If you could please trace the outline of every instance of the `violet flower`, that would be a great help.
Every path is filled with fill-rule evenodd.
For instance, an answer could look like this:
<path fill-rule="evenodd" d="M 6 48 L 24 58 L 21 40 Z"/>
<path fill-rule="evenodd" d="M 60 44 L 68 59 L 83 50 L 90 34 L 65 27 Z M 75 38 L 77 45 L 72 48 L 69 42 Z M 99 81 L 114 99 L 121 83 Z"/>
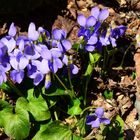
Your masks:
<path fill-rule="evenodd" d="M 127 28 L 126 26 L 120 25 L 122 26 L 118 26 L 115 28 L 111 29 L 111 37 L 116 38 L 114 39 L 118 39 L 120 36 L 124 35 L 125 32 Z"/>
<path fill-rule="evenodd" d="M 36 29 L 36 27 L 34 23 L 32 21 L 29 25 L 28 30 L 28 38 L 33 41 L 36 41 L 39 37 L 39 33 Z"/>
<path fill-rule="evenodd" d="M 109 13 L 108 9 L 103 9 L 101 10 L 97 7 L 95 7 L 91 9 L 91 15 L 97 20 L 101 22 L 103 22 L 106 18 L 107 20 L 108 15 L 109 17 Z"/>
<path fill-rule="evenodd" d="M 16 34 L 17 30 L 13 22 L 10 26 L 8 33 L 9 36 L 14 37 Z"/>
<path fill-rule="evenodd" d="M 100 107 L 96 109 L 94 114 L 93 115 L 89 115 L 86 120 L 86 123 L 87 125 L 91 125 L 92 128 L 99 128 L 101 123 L 106 124 L 104 125 L 110 124 L 110 120 L 108 118 L 104 118 L 103 116 L 104 112 L 103 108 Z"/>
<path fill-rule="evenodd" d="M 92 52 L 96 47 L 96 44 L 98 40 L 97 36 L 96 35 L 92 35 L 87 42 L 88 43 L 84 46 L 85 50 L 90 51 L 88 52 Z"/>
<path fill-rule="evenodd" d="M 0 64 L 0 85 L 4 82 L 8 81 L 7 80 L 6 72 L 10 70 L 10 65 L 7 65 L 5 68 L 4 66 Z"/>
<path fill-rule="evenodd" d="M 93 16 L 89 16 L 87 19 L 83 14 L 81 14 L 77 17 L 77 21 L 80 26 L 81 26 L 78 32 L 78 37 L 83 36 L 84 36 L 84 37 L 86 40 L 89 39 L 90 35 L 91 35 L 90 30 L 90 28 L 94 26 L 96 24 L 96 20 Z"/>
<path fill-rule="evenodd" d="M 52 46 L 54 47 L 58 47 L 62 53 L 64 53 L 69 50 L 70 50 L 72 46 L 70 41 L 66 39 L 67 34 L 66 33 L 63 29 L 54 29 L 52 32 L 52 39 L 53 37 L 52 42 Z"/>

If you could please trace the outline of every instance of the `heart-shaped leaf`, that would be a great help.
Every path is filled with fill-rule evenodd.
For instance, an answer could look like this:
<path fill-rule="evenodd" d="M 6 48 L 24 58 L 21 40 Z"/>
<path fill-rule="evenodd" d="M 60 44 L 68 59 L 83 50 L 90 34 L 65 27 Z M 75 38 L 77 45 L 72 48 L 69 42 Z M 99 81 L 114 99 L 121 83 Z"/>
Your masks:
<path fill-rule="evenodd" d="M 42 121 L 46 120 L 50 118 L 50 112 L 48 108 L 48 106 L 46 102 L 42 96 L 43 95 L 39 95 L 38 97 L 35 96 L 33 92 L 35 91 L 31 89 L 31 90 L 28 91 L 28 95 L 27 99 L 23 97 L 20 97 L 17 101 L 17 105 L 21 107 L 26 109 L 27 110 L 32 114 L 36 121 Z"/>
<path fill-rule="evenodd" d="M 72 101 L 72 105 L 73 106 L 69 107 L 68 112 L 69 115 L 79 115 L 82 111 L 81 107 L 80 109 L 80 104 L 81 104 L 79 99 L 75 99 Z"/>
<path fill-rule="evenodd" d="M 40 130 L 37 133 L 32 140 L 59 140 L 57 139 L 62 140 L 80 140 L 81 138 L 77 136 L 72 134 L 72 132 L 68 126 L 63 124 L 58 121 L 55 121 L 51 123 L 50 124 L 41 126 Z"/>
<path fill-rule="evenodd" d="M 24 109 L 17 107 L 15 109 L 15 113 L 11 112 L 13 113 L 7 113 L 5 117 L 4 118 L 4 128 L 5 134 L 12 138 L 13 139 L 20 140 L 25 138 L 29 135 L 30 127 L 29 116 L 28 112 Z"/>
<path fill-rule="evenodd" d="M 12 113 L 12 107 L 8 102 L 1 100 L 0 101 L 0 126 L 1 126 L 5 125 L 2 123 L 4 123 L 4 119 L 7 113 Z"/>

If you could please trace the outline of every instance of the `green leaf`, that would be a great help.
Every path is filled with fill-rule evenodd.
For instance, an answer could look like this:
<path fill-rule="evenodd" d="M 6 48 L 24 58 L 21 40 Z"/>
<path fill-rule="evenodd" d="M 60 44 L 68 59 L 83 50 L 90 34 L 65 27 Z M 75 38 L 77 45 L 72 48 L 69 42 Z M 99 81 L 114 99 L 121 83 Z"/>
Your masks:
<path fill-rule="evenodd" d="M 41 126 L 44 128 L 40 128 L 40 129 L 37 133 L 32 140 L 59 140 L 57 139 L 62 140 L 72 140 L 72 132 L 67 125 L 61 124 L 60 122 L 56 121 L 51 123 L 47 125 L 46 124 L 46 129 L 45 126 Z M 45 131 L 44 129 L 45 127 Z"/>
<path fill-rule="evenodd" d="M 7 114 L 4 119 L 4 128 L 5 134 L 12 138 L 13 139 L 20 140 L 25 138 L 29 135 L 30 127 L 29 116 L 28 112 L 24 109 L 17 107 L 15 109 L 15 113 L 7 113 Z"/>
<path fill-rule="evenodd" d="M 73 136 L 71 140 L 81 140 L 83 139 L 79 136 L 73 134 Z"/>
<path fill-rule="evenodd" d="M 116 117 L 116 122 L 117 122 L 120 129 L 119 136 L 119 140 L 124 140 L 124 122 L 122 118 L 118 115 Z"/>
<path fill-rule="evenodd" d="M 32 89 L 28 91 L 28 96 L 26 100 L 24 97 L 20 97 L 17 101 L 17 105 L 23 108 L 24 108 L 32 114 L 36 121 L 42 121 L 46 120 L 50 118 L 50 112 L 48 108 L 48 106 L 45 100 L 42 96 L 41 93 L 37 98 L 33 93 L 33 89 Z"/>
<path fill-rule="evenodd" d="M 76 43 L 72 45 L 72 48 L 78 50 L 80 48 L 80 44 L 78 43 Z"/>
<path fill-rule="evenodd" d="M 54 92 L 46 94 L 44 95 L 48 96 L 57 96 L 68 95 L 68 92 L 62 89 L 58 89 L 60 88 L 56 89 Z"/>
<path fill-rule="evenodd" d="M 105 90 L 103 94 L 106 99 L 113 99 L 113 91 Z"/>
<path fill-rule="evenodd" d="M 2 83 L 2 85 L 0 85 L 0 89 L 2 89 L 8 92 L 11 92 L 12 90 L 10 86 L 6 83 Z"/>
<path fill-rule="evenodd" d="M 85 135 L 86 133 L 85 126 L 86 122 L 86 118 L 85 120 L 86 117 L 84 117 L 79 120 L 78 121 L 76 124 L 77 127 L 79 128 L 80 132 L 81 135 Z"/>
<path fill-rule="evenodd" d="M 68 114 L 74 116 L 75 115 L 79 115 L 82 111 L 81 107 L 80 109 L 80 104 L 81 104 L 79 99 L 78 98 L 73 100 L 72 101 L 72 106 L 70 106 L 68 110 Z"/>
<path fill-rule="evenodd" d="M 124 140 L 124 122 L 122 118 L 118 115 L 114 117 L 113 117 L 111 121 L 110 125 L 106 126 L 102 133 L 102 135 L 106 137 L 107 140 L 112 140 L 113 137 L 113 140 Z"/>
<path fill-rule="evenodd" d="M 1 126 L 5 125 L 2 123 L 4 123 L 4 119 L 7 113 L 11 113 L 12 111 L 12 107 L 8 102 L 1 100 L 0 101 L 0 126 Z"/>
<path fill-rule="evenodd" d="M 90 53 L 89 54 L 90 63 L 92 64 L 95 64 L 97 61 L 98 63 L 98 61 L 101 56 L 99 53 L 92 53 L 94 54 Z"/>
<path fill-rule="evenodd" d="M 89 76 L 89 78 L 92 73 L 93 71 L 93 66 L 90 64 L 88 64 L 88 66 L 84 75 L 85 76 Z"/>

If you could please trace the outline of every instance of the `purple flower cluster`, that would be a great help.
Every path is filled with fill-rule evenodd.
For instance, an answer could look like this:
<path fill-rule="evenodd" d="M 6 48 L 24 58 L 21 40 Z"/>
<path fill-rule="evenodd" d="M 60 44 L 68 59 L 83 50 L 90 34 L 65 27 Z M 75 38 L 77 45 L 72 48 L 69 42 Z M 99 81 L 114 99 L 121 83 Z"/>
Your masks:
<path fill-rule="evenodd" d="M 16 82 L 20 84 L 23 81 L 25 74 L 30 78 L 33 79 L 33 82 L 36 87 L 44 78 L 45 80 L 45 88 L 49 88 L 51 84 L 50 78 L 46 77 L 50 77 L 50 73 L 55 73 L 61 68 L 65 65 L 69 67 L 69 65 L 72 71 L 75 75 L 78 71 L 77 65 L 71 64 L 71 60 L 69 63 L 69 56 L 66 55 L 66 52 L 71 49 L 72 46 L 70 42 L 66 38 L 67 35 L 65 31 L 60 29 L 55 29 L 52 31 L 52 35 L 50 35 L 48 31 L 40 27 L 36 31 L 36 27 L 34 23 L 30 23 L 28 30 L 28 35 L 26 36 L 18 36 L 17 32 L 17 28 L 15 26 L 13 22 L 9 28 L 8 35 L 4 37 L 0 40 L 0 84 L 7 81 L 7 77 L 6 74 L 9 73 L 11 79 Z"/>
<path fill-rule="evenodd" d="M 90 16 L 86 18 L 83 14 L 80 14 L 77 19 L 77 21 L 80 26 L 79 32 L 78 33 L 78 37 L 83 37 L 84 41 L 82 45 L 81 44 L 81 48 L 83 48 L 87 51 L 91 52 L 95 50 L 95 49 L 100 50 L 102 49 L 102 46 L 113 45 L 111 46 L 116 47 L 116 39 L 117 39 L 125 33 L 126 29 L 126 27 L 122 25 L 114 28 L 112 27 L 105 27 L 104 21 L 106 20 L 109 15 L 109 13 L 108 9 L 103 9 L 101 10 L 97 7 L 95 7 L 91 9 L 91 14 Z"/>
<path fill-rule="evenodd" d="M 105 125 L 110 124 L 110 120 L 108 118 L 104 118 L 103 116 L 104 112 L 103 108 L 100 107 L 96 109 L 94 114 L 88 116 L 86 122 L 87 125 L 91 125 L 92 128 L 99 128 L 101 123 L 105 124 L 107 124 Z"/>

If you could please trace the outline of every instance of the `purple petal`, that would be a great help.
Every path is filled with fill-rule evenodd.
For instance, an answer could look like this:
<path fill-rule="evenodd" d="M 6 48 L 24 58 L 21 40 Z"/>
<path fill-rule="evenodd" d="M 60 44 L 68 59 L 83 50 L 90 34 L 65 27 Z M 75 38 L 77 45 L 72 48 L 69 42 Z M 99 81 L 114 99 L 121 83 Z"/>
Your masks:
<path fill-rule="evenodd" d="M 45 29 L 43 27 L 39 27 L 38 30 L 40 33 L 44 33 Z"/>
<path fill-rule="evenodd" d="M 97 119 L 95 115 L 91 115 L 87 117 L 86 122 L 87 125 L 91 125 L 92 128 L 99 128 L 100 126 L 100 121 L 98 117 Z"/>
<path fill-rule="evenodd" d="M 90 52 L 93 52 L 91 51 L 95 50 L 95 46 L 90 45 L 86 45 L 85 47 L 85 51 L 86 50 Z"/>
<path fill-rule="evenodd" d="M 10 70 L 11 69 L 11 65 L 9 63 L 5 62 L 6 63 L 2 63 L 3 68 L 4 72 L 6 72 Z"/>
<path fill-rule="evenodd" d="M 61 52 L 64 52 L 71 49 L 72 45 L 71 45 L 70 41 L 66 40 L 64 40 L 63 39 L 62 44 L 65 50 Z"/>
<path fill-rule="evenodd" d="M 77 74 L 79 70 L 77 66 L 73 64 L 71 64 L 70 67 L 72 74 Z"/>
<path fill-rule="evenodd" d="M 58 68 L 62 68 L 63 64 L 61 60 L 57 58 L 55 59 L 53 59 L 53 63 L 49 62 L 49 66 L 52 72 L 55 73 L 58 71 Z"/>
<path fill-rule="evenodd" d="M 96 49 L 100 52 L 102 51 L 103 47 L 102 48 L 102 44 L 99 40 L 96 45 Z"/>
<path fill-rule="evenodd" d="M 37 66 L 38 70 L 43 74 L 49 73 L 50 71 L 48 64 L 48 60 L 43 59 Z"/>
<path fill-rule="evenodd" d="M 57 58 L 61 56 L 62 54 L 62 53 L 59 48 L 53 48 L 49 51 L 51 51 L 51 54 L 53 58 Z"/>
<path fill-rule="evenodd" d="M 92 123 L 91 127 L 94 128 L 99 128 L 100 126 L 100 122 L 98 118 L 94 121 L 92 121 Z"/>
<path fill-rule="evenodd" d="M 110 41 L 113 47 L 116 47 L 118 45 L 116 43 L 116 39 L 111 37 L 110 36 Z"/>
<path fill-rule="evenodd" d="M 101 25 L 101 22 L 98 21 L 94 27 L 93 35 L 94 33 L 98 33 L 98 31 Z"/>
<path fill-rule="evenodd" d="M 57 65 L 58 68 L 62 68 L 63 64 L 61 60 L 57 58 L 52 61 L 54 61 L 54 65 Z"/>
<path fill-rule="evenodd" d="M 41 53 L 42 58 L 49 60 L 51 59 L 51 54 L 50 49 L 49 51 L 47 47 L 43 47 L 45 48 L 42 48 Z"/>
<path fill-rule="evenodd" d="M 28 38 L 34 41 L 35 41 L 39 38 L 39 34 L 37 30 L 36 32 L 36 28 L 34 23 L 30 23 L 30 24 L 28 28 Z"/>
<path fill-rule="evenodd" d="M 15 26 L 14 27 L 14 23 L 13 22 L 10 26 L 8 33 L 8 35 L 14 37 L 16 34 L 17 30 Z"/>
<path fill-rule="evenodd" d="M 100 11 L 99 18 L 98 16 L 99 21 L 104 21 L 109 15 L 109 11 L 106 9 L 104 9 Z"/>
<path fill-rule="evenodd" d="M 109 45 L 110 43 L 109 38 L 107 37 L 103 38 L 105 37 L 100 37 L 100 42 L 101 42 L 103 46 Z"/>
<path fill-rule="evenodd" d="M 29 42 L 29 40 L 27 36 L 19 36 L 16 40 L 16 44 L 19 45 L 20 41 L 23 40 L 24 40 L 25 44 L 27 43 L 25 42 Z"/>
<path fill-rule="evenodd" d="M 13 50 L 16 46 L 16 41 L 12 38 L 9 40 L 5 39 L 7 38 L 2 38 L 1 41 L 7 46 L 8 52 L 9 53 L 13 51 Z"/>
<path fill-rule="evenodd" d="M 100 118 L 102 117 L 104 113 L 104 109 L 100 107 L 99 107 L 95 110 L 95 113 L 99 119 Z"/>
<path fill-rule="evenodd" d="M 11 71 L 10 75 L 11 79 L 20 84 L 22 81 L 24 77 L 24 71 L 22 70 L 20 71 L 15 70 Z"/>
<path fill-rule="evenodd" d="M 31 56 L 35 55 L 35 51 L 33 47 L 28 45 L 28 46 L 25 47 L 24 52 L 26 55 L 31 55 Z"/>
<path fill-rule="evenodd" d="M 49 89 L 52 84 L 51 81 L 45 81 L 45 88 L 48 89 Z"/>
<path fill-rule="evenodd" d="M 28 77 L 32 78 L 36 77 L 34 75 L 37 71 L 37 67 L 34 65 L 28 64 L 27 68 L 28 72 L 27 73 Z"/>
<path fill-rule="evenodd" d="M 82 14 L 77 17 L 77 21 L 79 24 L 79 25 L 84 27 L 86 24 L 86 17 Z"/>
<path fill-rule="evenodd" d="M 65 55 L 63 55 L 62 60 L 62 62 L 66 65 L 68 65 L 68 57 Z"/>
<path fill-rule="evenodd" d="M 97 20 L 100 12 L 100 11 L 98 7 L 95 7 L 91 9 L 91 15 L 95 17 Z"/>
<path fill-rule="evenodd" d="M 4 72 L 6 72 L 5 68 L 1 65 L 0 66 L 0 85 L 4 82 L 8 81 L 7 80 L 6 73 Z"/>
<path fill-rule="evenodd" d="M 24 40 L 22 38 L 19 43 L 19 50 L 22 51 L 24 50 Z"/>
<path fill-rule="evenodd" d="M 120 36 L 122 36 L 125 32 L 127 28 L 128 27 L 122 25 L 118 27 L 120 30 Z"/>
<path fill-rule="evenodd" d="M 34 85 L 36 85 L 36 86 L 42 81 L 44 77 L 43 74 L 39 73 L 36 73 L 34 80 Z"/>
<path fill-rule="evenodd" d="M 93 35 L 94 36 L 91 36 L 87 43 L 88 44 L 93 45 L 97 43 L 98 39 L 97 37 Z"/>
<path fill-rule="evenodd" d="M 10 57 L 10 63 L 12 67 L 16 70 L 18 70 L 18 63 L 16 59 L 16 57 Z"/>
<path fill-rule="evenodd" d="M 8 81 L 7 80 L 6 74 L 4 73 L 0 75 L 0 85 L 4 82 Z"/>
<path fill-rule="evenodd" d="M 29 61 L 27 58 L 23 57 L 20 58 L 19 67 L 20 71 L 22 68 L 22 70 L 28 65 Z"/>
<path fill-rule="evenodd" d="M 54 29 L 52 32 L 53 38 L 56 40 L 60 40 L 66 38 L 66 32 L 64 30 L 58 29 Z"/>
<path fill-rule="evenodd" d="M 100 122 L 106 124 L 110 124 L 110 120 L 107 118 L 100 118 Z"/>
<path fill-rule="evenodd" d="M 81 27 L 78 32 L 78 37 L 83 36 L 84 36 L 85 32 L 86 29 L 83 27 Z"/>
<path fill-rule="evenodd" d="M 91 27 L 95 25 L 96 24 L 96 20 L 95 17 L 91 16 L 87 18 L 86 25 L 87 27 Z"/>
<path fill-rule="evenodd" d="M 88 116 L 87 116 L 86 120 L 86 124 L 91 125 L 93 120 L 94 121 L 98 118 L 94 115 L 90 115 Z"/>

